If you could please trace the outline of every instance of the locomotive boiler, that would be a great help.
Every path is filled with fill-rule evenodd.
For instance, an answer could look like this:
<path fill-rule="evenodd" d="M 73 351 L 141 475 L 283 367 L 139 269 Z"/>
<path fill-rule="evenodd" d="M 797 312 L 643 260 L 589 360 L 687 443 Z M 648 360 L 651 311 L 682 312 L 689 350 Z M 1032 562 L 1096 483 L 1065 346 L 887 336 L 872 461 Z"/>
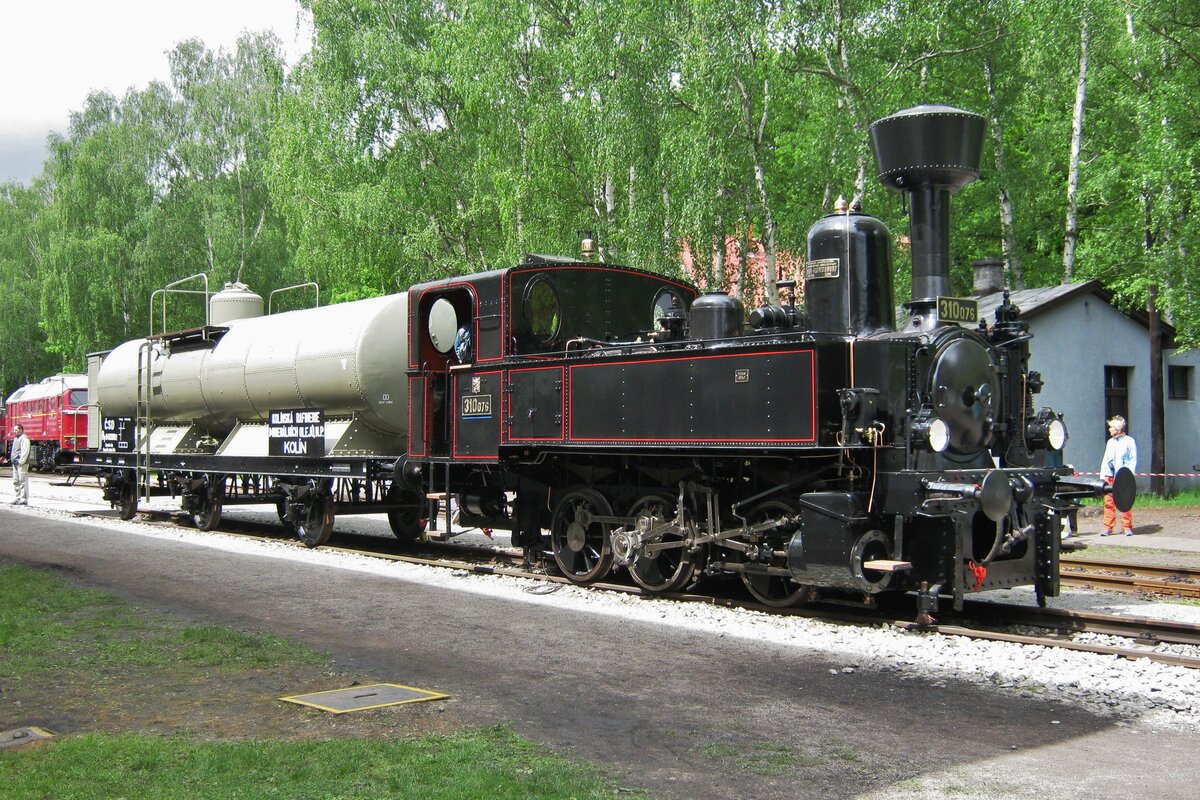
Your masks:
<path fill-rule="evenodd" d="M 737 299 L 640 270 L 572 259 L 533 256 L 515 267 L 419 284 L 400 296 L 222 324 L 128 343 L 97 361 L 94 384 L 105 430 L 128 427 L 126 439 L 88 457 L 106 475 L 107 497 L 130 515 L 151 474 L 164 475 L 202 528 L 217 524 L 222 503 L 271 502 L 310 546 L 327 540 L 336 514 L 386 511 L 398 537 L 414 539 L 437 514 L 457 505 L 459 525 L 507 529 L 532 560 L 544 557 L 572 581 L 587 585 L 621 568 L 646 592 L 674 592 L 706 578 L 734 576 L 762 603 L 786 606 L 831 591 L 869 597 L 885 591 L 917 591 L 931 610 L 939 597 L 1032 585 L 1041 601 L 1057 594 L 1061 519 L 1082 498 L 1112 491 L 1122 507 L 1133 503 L 1132 475 L 1122 474 L 1110 489 L 1047 463 L 1067 438 L 1060 415 L 1033 402 L 1043 379 L 1029 368 L 1029 333 L 1018 309 L 1006 300 L 991 320 L 977 320 L 974 304 L 949 293 L 950 197 L 978 176 L 985 129 L 981 116 L 945 106 L 921 106 L 878 120 L 869 132 L 881 182 L 905 194 L 911 222 L 912 298 L 898 327 L 894 305 L 890 233 L 883 223 L 844 202 L 808 231 L 803 307 L 791 301 L 746 312 Z"/>

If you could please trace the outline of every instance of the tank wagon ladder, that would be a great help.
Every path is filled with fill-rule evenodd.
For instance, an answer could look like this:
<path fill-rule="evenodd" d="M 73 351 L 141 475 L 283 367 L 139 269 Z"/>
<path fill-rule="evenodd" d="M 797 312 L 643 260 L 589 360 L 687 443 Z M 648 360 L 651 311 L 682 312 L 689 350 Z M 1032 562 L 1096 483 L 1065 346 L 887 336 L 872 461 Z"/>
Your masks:
<path fill-rule="evenodd" d="M 151 408 L 150 400 L 151 392 L 151 362 L 153 355 L 153 345 L 150 339 L 139 346 L 137 376 L 137 387 L 135 409 L 135 444 L 134 495 L 140 495 L 148 503 L 150 498 L 149 479 L 148 471 L 150 452 Z"/>

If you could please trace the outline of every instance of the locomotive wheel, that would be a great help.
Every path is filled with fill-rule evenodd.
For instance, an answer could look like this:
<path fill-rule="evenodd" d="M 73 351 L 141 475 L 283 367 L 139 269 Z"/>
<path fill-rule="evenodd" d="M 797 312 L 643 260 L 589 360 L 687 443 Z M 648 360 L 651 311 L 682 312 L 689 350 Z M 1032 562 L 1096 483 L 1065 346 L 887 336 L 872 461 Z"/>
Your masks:
<path fill-rule="evenodd" d="M 424 532 L 426 527 L 426 520 L 422 518 L 422 497 L 414 492 L 402 490 L 393 485 L 387 493 L 387 502 L 391 503 L 404 504 L 405 507 L 393 510 L 387 512 L 389 526 L 398 540 L 404 543 L 412 543 L 417 541 Z"/>
<path fill-rule="evenodd" d="M 654 537 L 649 543 L 675 545 L 649 555 L 639 548 L 628 568 L 631 576 L 642 589 L 651 593 L 671 592 L 681 590 L 692 577 L 695 569 L 695 557 L 686 543 L 683 532 L 669 531 Z M 648 532 L 670 522 L 675 516 L 675 500 L 659 495 L 651 495 L 640 499 L 632 506 L 629 516 L 635 520 L 635 526 Z"/>
<path fill-rule="evenodd" d="M 309 548 L 316 548 L 326 543 L 330 537 L 333 529 L 335 510 L 335 504 L 332 496 L 323 492 L 315 491 L 308 494 L 303 500 L 303 511 L 301 519 L 295 525 L 295 531 L 298 538 Z"/>
<path fill-rule="evenodd" d="M 205 531 L 211 531 L 217 528 L 221 519 L 225 481 L 224 477 L 217 477 L 214 481 L 213 476 L 209 476 L 209 481 L 206 486 L 204 499 L 201 503 L 199 512 L 191 514 L 191 521 L 196 528 Z"/>
<path fill-rule="evenodd" d="M 805 602 L 809 595 L 809 587 L 796 583 L 790 576 L 770 575 L 743 572 L 741 576 L 743 583 L 752 596 L 764 605 L 781 608 L 799 605 Z M 754 507 L 747 518 L 749 524 L 753 525 L 784 516 L 793 516 L 797 511 L 790 504 L 777 500 L 768 500 Z M 768 546 L 775 550 L 783 549 L 786 544 L 779 535 L 765 534 Z M 766 564 L 772 567 L 786 567 L 786 559 L 772 557 Z"/>
<path fill-rule="evenodd" d="M 611 504 L 599 493 L 590 489 L 580 489 L 567 493 L 558 503 L 552 517 L 551 544 L 555 560 L 565 577 L 577 584 L 587 584 L 605 577 L 611 569 L 613 560 L 610 536 L 613 527 L 611 523 L 596 521 L 595 516 L 613 516 Z"/>

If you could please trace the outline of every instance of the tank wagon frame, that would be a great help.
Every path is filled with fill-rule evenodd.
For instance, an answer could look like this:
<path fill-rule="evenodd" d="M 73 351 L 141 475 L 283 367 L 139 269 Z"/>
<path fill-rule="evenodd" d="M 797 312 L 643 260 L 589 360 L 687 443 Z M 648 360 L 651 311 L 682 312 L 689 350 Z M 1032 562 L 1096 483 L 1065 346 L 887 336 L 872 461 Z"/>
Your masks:
<path fill-rule="evenodd" d="M 621 567 L 647 592 L 677 591 L 707 576 L 737 576 L 762 603 L 790 606 L 824 590 L 871 596 L 887 591 L 916 591 L 928 613 L 939 599 L 997 588 L 1033 585 L 1040 600 L 1057 595 L 1061 520 L 1083 498 L 1113 492 L 1122 508 L 1133 503 L 1133 479 L 1126 471 L 1109 487 L 1050 464 L 1067 437 L 1059 414 L 1033 404 L 1043 378 L 1029 369 L 1029 332 L 1018 308 L 1005 301 L 992 321 L 975 319 L 973 305 L 949 294 L 949 198 L 978 175 L 985 128 L 980 116 L 942 106 L 920 106 L 877 121 L 870 131 L 881 181 L 907 195 L 913 232 L 913 290 L 906 323 L 896 326 L 889 233 L 883 223 L 844 203 L 808 231 L 804 310 L 791 300 L 745 313 L 739 301 L 652 273 L 585 260 L 533 256 L 516 267 L 419 284 L 400 295 L 266 317 L 220 319 L 203 328 L 134 341 L 94 358 L 90 373 L 103 447 L 83 459 L 102 471 L 106 497 L 128 518 L 155 475 L 202 527 L 216 526 L 223 504 L 272 503 L 310 547 L 327 541 L 336 514 L 386 512 L 398 538 L 414 540 L 444 511 L 448 537 L 453 499 L 459 525 L 507 529 L 532 560 L 548 554 L 567 578 L 586 585 Z"/>

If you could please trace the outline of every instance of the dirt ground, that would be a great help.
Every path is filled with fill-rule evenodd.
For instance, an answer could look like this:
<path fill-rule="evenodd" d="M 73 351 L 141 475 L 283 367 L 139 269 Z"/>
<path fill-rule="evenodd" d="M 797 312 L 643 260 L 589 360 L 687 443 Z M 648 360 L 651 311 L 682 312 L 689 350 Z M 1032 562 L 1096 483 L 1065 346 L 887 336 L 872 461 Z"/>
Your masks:
<path fill-rule="evenodd" d="M 1134 507 L 1134 537 L 1117 536 L 1103 537 L 1098 535 L 1102 529 L 1101 508 L 1087 507 L 1081 510 L 1078 520 L 1078 535 L 1070 538 L 1064 544 L 1065 549 L 1080 549 L 1090 557 L 1135 560 L 1150 564 L 1192 567 L 1200 567 L 1200 506 L 1148 508 Z"/>

